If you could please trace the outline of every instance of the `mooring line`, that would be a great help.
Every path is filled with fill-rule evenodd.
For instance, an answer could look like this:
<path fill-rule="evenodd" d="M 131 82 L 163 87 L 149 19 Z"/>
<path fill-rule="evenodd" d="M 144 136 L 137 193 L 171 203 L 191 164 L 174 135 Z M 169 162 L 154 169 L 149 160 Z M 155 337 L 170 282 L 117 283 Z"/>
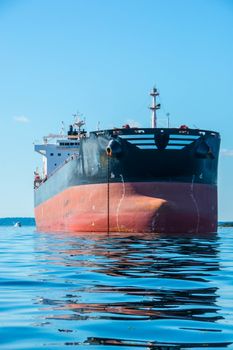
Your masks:
<path fill-rule="evenodd" d="M 125 188 L 125 184 L 124 179 L 122 174 L 120 174 L 120 176 L 122 183 L 122 194 L 117 207 L 116 213 L 116 217 L 118 232 L 120 232 L 119 219 L 119 213 L 122 202 L 124 199 L 126 190 Z"/>

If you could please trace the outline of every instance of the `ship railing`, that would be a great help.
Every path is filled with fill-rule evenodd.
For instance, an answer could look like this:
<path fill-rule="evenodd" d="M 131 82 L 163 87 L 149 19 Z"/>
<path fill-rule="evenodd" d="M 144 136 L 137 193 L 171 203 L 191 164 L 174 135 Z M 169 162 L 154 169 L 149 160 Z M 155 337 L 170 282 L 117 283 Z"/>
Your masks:
<path fill-rule="evenodd" d="M 108 133 L 112 136 L 110 137 L 123 139 L 129 143 L 140 149 L 149 150 L 149 149 L 166 150 L 182 150 L 191 145 L 199 139 L 203 137 L 208 136 L 219 137 L 219 133 L 207 130 L 194 129 L 190 129 L 185 125 L 183 125 L 179 128 L 131 128 L 113 129 L 102 131 L 98 131 L 94 133 L 98 136 Z"/>
<path fill-rule="evenodd" d="M 80 155 L 75 153 L 71 155 L 67 158 L 59 165 L 48 175 L 47 174 L 47 178 L 46 180 L 52 176 L 60 169 L 66 164 L 71 161 L 75 159 L 77 159 L 81 156 Z"/>
<path fill-rule="evenodd" d="M 108 134 L 113 135 L 111 136 L 126 135 L 132 135 L 155 134 L 165 133 L 167 134 L 188 135 L 197 135 L 202 136 L 206 135 L 219 136 L 218 132 L 202 129 L 194 129 L 190 128 L 186 127 L 188 128 L 117 128 L 104 130 L 100 130 L 91 132 L 91 134 L 95 134 L 97 136 Z"/>
<path fill-rule="evenodd" d="M 79 158 L 80 156 L 81 155 L 75 153 L 71 155 L 67 158 L 49 174 L 44 177 L 40 182 L 38 182 L 36 186 L 34 184 L 34 189 L 37 190 L 41 185 L 41 184 L 45 182 L 52 176 L 60 169 L 66 164 L 71 161 Z"/>

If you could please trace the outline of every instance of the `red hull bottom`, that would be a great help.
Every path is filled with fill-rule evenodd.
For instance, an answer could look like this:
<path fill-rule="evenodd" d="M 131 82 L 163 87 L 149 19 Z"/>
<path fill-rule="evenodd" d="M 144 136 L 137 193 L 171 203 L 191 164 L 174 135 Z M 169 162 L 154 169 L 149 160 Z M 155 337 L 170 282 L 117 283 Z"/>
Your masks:
<path fill-rule="evenodd" d="M 71 187 L 39 205 L 35 209 L 35 217 L 38 230 L 48 232 L 52 231 L 75 232 L 136 232 L 179 233 L 197 233 L 216 232 L 217 226 L 217 190 L 216 186 L 212 185 L 184 183 L 148 182 L 138 183 L 125 183 L 111 183 L 108 190 L 108 184 L 96 184 Z"/>

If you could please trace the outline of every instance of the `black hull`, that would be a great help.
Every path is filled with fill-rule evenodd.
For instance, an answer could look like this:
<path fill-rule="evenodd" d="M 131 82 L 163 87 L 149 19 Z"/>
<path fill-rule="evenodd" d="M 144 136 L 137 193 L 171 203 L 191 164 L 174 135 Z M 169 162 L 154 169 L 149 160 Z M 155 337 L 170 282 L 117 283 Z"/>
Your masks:
<path fill-rule="evenodd" d="M 194 130 L 183 131 L 179 129 L 122 129 L 120 130 L 109 130 L 90 133 L 90 137 L 82 139 L 80 145 L 80 152 L 78 156 L 74 156 L 47 178 L 35 191 L 35 208 L 39 205 L 67 189 L 74 186 L 93 184 L 97 184 L 127 182 L 158 182 L 204 184 L 216 186 L 217 182 L 217 175 L 218 159 L 220 140 L 219 134 L 214 132 Z M 143 134 L 138 132 L 143 130 Z"/>

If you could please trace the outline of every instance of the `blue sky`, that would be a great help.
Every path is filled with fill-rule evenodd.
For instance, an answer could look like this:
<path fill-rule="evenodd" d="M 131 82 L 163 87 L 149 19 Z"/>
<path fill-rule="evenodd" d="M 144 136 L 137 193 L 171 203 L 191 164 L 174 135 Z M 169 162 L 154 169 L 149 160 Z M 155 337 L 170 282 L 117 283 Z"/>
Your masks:
<path fill-rule="evenodd" d="M 160 90 L 162 107 L 158 117 L 163 121 L 169 111 L 172 126 L 186 125 L 215 130 L 221 133 L 222 141 L 219 168 L 219 219 L 232 220 L 233 174 L 233 2 L 229 0 L 39 0 L 0 0 L 0 112 L 1 130 L 0 145 L 1 149 L 0 216 L 33 216 L 33 171 L 40 162 L 40 158 L 33 150 L 33 142 L 38 141 L 46 134 L 60 131 L 62 120 L 67 126 L 72 119 L 72 114 L 78 110 L 85 115 L 88 130 L 95 129 L 99 120 L 101 128 L 120 126 L 129 120 L 137 121 L 141 126 L 150 126 L 150 113 L 147 107 L 150 103 L 149 91 L 155 83 Z"/>

